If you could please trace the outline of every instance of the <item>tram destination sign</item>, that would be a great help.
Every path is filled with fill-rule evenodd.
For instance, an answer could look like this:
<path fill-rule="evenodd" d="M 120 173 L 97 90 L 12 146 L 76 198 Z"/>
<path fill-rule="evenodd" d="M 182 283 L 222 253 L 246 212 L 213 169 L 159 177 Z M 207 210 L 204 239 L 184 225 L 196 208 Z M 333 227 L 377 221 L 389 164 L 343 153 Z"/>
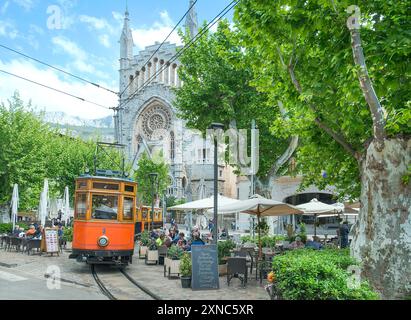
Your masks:
<path fill-rule="evenodd" d="M 192 248 L 192 290 L 198 291 L 203 290 L 218 290 L 219 288 L 218 258 L 217 246 L 215 245 L 198 246 L 194 245 Z"/>

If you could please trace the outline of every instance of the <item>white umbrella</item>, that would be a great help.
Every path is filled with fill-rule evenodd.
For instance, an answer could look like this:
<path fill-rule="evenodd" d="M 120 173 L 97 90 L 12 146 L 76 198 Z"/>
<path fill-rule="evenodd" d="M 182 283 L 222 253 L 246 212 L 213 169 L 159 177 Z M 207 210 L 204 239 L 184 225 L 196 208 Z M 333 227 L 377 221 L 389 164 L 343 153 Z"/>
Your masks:
<path fill-rule="evenodd" d="M 281 216 L 295 214 L 301 214 L 304 212 L 291 205 L 277 201 L 265 198 L 255 194 L 252 198 L 223 206 L 219 207 L 218 210 L 220 214 L 227 214 L 231 213 L 242 212 L 257 216 L 258 223 L 260 223 L 260 217 L 275 216 Z M 261 241 L 261 233 L 259 229 L 259 255 L 261 259 L 262 254 Z"/>
<path fill-rule="evenodd" d="M 14 233 L 15 226 L 17 222 L 18 211 L 19 201 L 18 185 L 16 184 L 15 183 L 13 190 L 11 205 L 12 213 L 13 231 Z"/>
<path fill-rule="evenodd" d="M 185 211 L 197 210 L 210 209 L 214 207 L 214 196 L 211 197 L 179 205 L 168 208 L 168 210 Z M 229 198 L 220 195 L 219 194 L 218 199 L 219 206 L 221 206 L 240 202 L 241 201 L 235 199 Z"/>
<path fill-rule="evenodd" d="M 69 218 L 70 220 L 70 211 L 69 194 L 69 188 L 67 187 L 65 187 L 64 197 L 63 204 L 64 207 L 62 221 L 65 221 L 67 226 L 68 223 Z"/>
<path fill-rule="evenodd" d="M 48 207 L 48 180 L 46 179 L 45 178 L 43 190 L 41 194 L 40 204 L 39 211 L 40 218 L 41 222 L 41 224 L 44 228 L 46 220 L 46 219 L 48 212 L 47 213 Z"/>
<path fill-rule="evenodd" d="M 333 214 L 335 214 L 343 211 L 343 210 L 339 205 L 335 206 L 323 203 L 314 198 L 314 199 L 307 203 L 298 205 L 296 207 L 303 211 L 305 215 L 314 215 L 315 217 L 314 228 L 314 234 L 316 237 L 316 225 L 317 217 L 318 215 L 323 216 Z"/>

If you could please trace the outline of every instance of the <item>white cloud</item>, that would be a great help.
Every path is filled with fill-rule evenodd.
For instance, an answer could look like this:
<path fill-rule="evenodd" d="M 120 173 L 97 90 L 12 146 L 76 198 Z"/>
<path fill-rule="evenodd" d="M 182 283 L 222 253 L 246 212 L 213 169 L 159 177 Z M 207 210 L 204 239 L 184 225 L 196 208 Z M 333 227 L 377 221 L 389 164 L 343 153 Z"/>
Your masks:
<path fill-rule="evenodd" d="M 90 27 L 95 30 L 106 30 L 112 33 L 114 32 L 114 28 L 107 22 L 107 20 L 94 17 L 85 15 L 81 15 L 79 18 L 80 21 L 89 25 L 89 27 Z"/>
<path fill-rule="evenodd" d="M 108 48 L 112 47 L 111 46 L 110 39 L 109 35 L 105 34 L 104 35 L 100 35 L 99 38 L 100 43 L 104 46 Z"/>
<path fill-rule="evenodd" d="M 59 36 L 57 37 L 53 37 L 52 40 L 53 44 L 54 44 L 59 47 L 65 52 L 75 58 L 79 60 L 86 60 L 87 58 L 87 53 L 80 48 L 77 44 L 63 37 Z"/>
<path fill-rule="evenodd" d="M 134 43 L 139 50 L 143 50 L 146 46 L 153 45 L 157 41 L 162 42 L 175 26 L 167 11 L 161 11 L 160 14 L 160 21 L 156 21 L 151 27 L 144 27 L 132 30 Z M 181 45 L 182 43 L 181 39 L 175 30 L 168 40 L 172 43 L 176 43 L 177 45 Z"/>
<path fill-rule="evenodd" d="M 19 90 L 22 99 L 27 102 L 31 100 L 33 105 L 36 106 L 41 110 L 45 110 L 49 112 L 57 111 L 61 111 L 73 116 L 78 116 L 83 118 L 92 119 L 103 117 L 112 114 L 112 111 L 99 107 L 36 85 L 0 72 L 0 101 L 6 103 L 8 98 L 12 96 L 15 90 Z M 99 89 L 92 85 L 78 81 L 72 81 L 71 78 L 64 78 L 56 71 L 49 69 L 40 69 L 35 65 L 30 62 L 23 60 L 16 60 L 6 63 L 0 59 L 0 69 L 13 73 L 69 93 L 74 95 L 100 104 L 104 106 L 112 107 L 117 105 L 117 96 L 104 90 Z M 115 89 L 107 84 L 101 82 L 101 85 Z"/>
<path fill-rule="evenodd" d="M 15 39 L 18 35 L 19 34 L 17 29 L 15 27 L 11 22 L 5 21 L 0 20 L 0 36 L 2 36 L 7 37 L 11 39 Z"/>
<path fill-rule="evenodd" d="M 33 8 L 34 4 L 33 0 L 13 0 L 14 4 L 15 3 L 26 10 L 26 11 L 30 11 Z"/>

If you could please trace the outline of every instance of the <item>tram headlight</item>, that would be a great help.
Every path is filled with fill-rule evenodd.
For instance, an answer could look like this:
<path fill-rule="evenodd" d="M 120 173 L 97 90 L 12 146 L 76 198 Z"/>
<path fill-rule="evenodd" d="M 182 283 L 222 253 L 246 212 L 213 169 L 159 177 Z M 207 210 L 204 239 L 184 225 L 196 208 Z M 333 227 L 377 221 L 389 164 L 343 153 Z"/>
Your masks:
<path fill-rule="evenodd" d="M 101 236 L 98 240 L 98 245 L 101 247 L 107 247 L 109 243 L 109 241 L 108 237 L 104 236 Z"/>

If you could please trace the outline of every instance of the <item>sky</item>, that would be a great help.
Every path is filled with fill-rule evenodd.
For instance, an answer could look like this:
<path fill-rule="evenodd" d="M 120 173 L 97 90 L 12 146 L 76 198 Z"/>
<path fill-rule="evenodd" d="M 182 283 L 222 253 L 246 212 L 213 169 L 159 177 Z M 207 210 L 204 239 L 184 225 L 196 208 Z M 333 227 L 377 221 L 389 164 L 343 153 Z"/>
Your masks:
<path fill-rule="evenodd" d="M 0 0 L 0 44 L 11 48 L 98 84 L 116 92 L 118 91 L 119 43 L 127 0 L 55 0 L 50 2 L 43 0 Z M 128 0 L 128 7 L 135 46 L 134 51 L 135 55 L 146 46 L 153 44 L 157 41 L 161 43 L 189 8 L 189 0 Z M 27 78 L 110 108 L 118 105 L 118 99 L 116 95 L 27 59 L 0 47 L 0 69 Z M 72 98 L 0 72 L 0 101 L 7 105 L 7 101 L 17 89 L 25 103 L 30 100 L 36 109 L 51 112 L 64 112 L 69 115 L 89 119 L 99 118 L 112 115 L 112 111 Z M 211 20 L 232 1 L 228 0 L 198 0 L 196 6 L 199 23 Z M 174 43 L 182 44 L 176 32 L 168 40 Z M 232 20 L 232 11 L 226 17 Z"/>

